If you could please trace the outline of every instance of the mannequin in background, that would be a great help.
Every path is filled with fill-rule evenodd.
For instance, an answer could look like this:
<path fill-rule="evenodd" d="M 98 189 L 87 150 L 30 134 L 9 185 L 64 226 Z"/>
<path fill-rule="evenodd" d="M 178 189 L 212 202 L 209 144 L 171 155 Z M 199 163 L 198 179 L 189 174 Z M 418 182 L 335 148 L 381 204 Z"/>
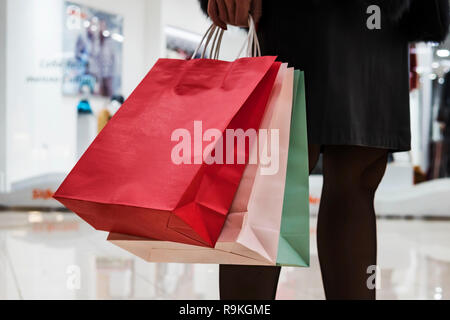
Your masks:
<path fill-rule="evenodd" d="M 227 24 L 247 27 L 249 11 L 257 22 L 258 35 L 264 55 L 274 55 L 291 66 L 305 71 L 310 172 L 315 167 L 320 153 L 323 153 L 323 169 L 324 181 L 318 219 L 317 242 L 322 278 L 327 299 L 375 299 L 376 291 L 367 282 L 377 263 L 376 218 L 374 208 L 374 196 L 386 168 L 388 152 L 410 151 L 408 38 L 400 23 L 413 2 L 404 0 L 348 0 L 344 1 L 328 0 L 275 1 L 271 0 L 199 0 L 202 8 L 218 26 L 226 30 Z M 220 265 L 220 295 L 222 299 L 275 299 L 280 267 L 267 267 Z M 448 17 L 448 2 L 443 15 Z M 440 20 L 428 16 L 431 21 Z M 423 6 L 432 1 L 423 1 Z"/>
<path fill-rule="evenodd" d="M 92 88 L 89 84 L 85 84 L 81 86 L 80 90 L 82 94 L 82 98 L 79 103 L 77 107 L 77 159 L 79 159 L 83 154 L 96 136 L 95 119 L 89 100 L 92 93 Z"/>
<path fill-rule="evenodd" d="M 124 97 L 119 95 L 115 95 L 117 96 L 112 96 L 110 101 L 106 107 L 102 108 L 99 112 L 97 118 L 98 122 L 97 129 L 99 134 L 105 126 L 118 110 L 124 102 Z"/>

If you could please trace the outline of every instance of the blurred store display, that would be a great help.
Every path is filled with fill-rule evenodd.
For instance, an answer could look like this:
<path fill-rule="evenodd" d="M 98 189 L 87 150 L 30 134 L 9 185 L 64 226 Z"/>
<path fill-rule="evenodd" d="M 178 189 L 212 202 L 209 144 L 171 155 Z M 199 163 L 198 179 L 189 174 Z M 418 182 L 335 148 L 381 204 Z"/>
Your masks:
<path fill-rule="evenodd" d="M 84 84 L 81 89 L 83 96 L 79 103 L 77 107 L 77 158 L 80 158 L 87 149 L 94 139 L 97 133 L 95 119 L 89 100 L 90 95 L 93 90 L 92 88 Z"/>
<path fill-rule="evenodd" d="M 165 26 L 166 46 L 166 57 L 176 59 L 189 59 L 192 55 L 197 47 L 202 37 L 200 34 L 193 33 L 183 29 L 171 26 Z"/>
<path fill-rule="evenodd" d="M 9 192 L 4 193 L 0 193 L 0 207 L 15 208 L 62 208 L 62 205 L 52 198 L 53 194 L 59 186 L 65 177 L 67 173 L 54 173 L 52 174 L 46 174 L 26 179 L 13 183 L 10 188 Z"/>
<path fill-rule="evenodd" d="M 93 94 L 108 97 L 118 93 L 121 89 L 122 79 L 122 70 L 123 16 L 112 14 L 86 6 L 71 2 L 66 1 L 64 5 L 64 10 L 65 24 L 63 30 L 63 51 L 66 58 L 64 65 L 63 86 L 63 94 L 74 95 L 82 93 L 82 84 L 84 79 L 88 78 L 92 80 L 93 88 Z"/>
<path fill-rule="evenodd" d="M 119 95 L 114 95 L 116 96 L 112 96 L 110 102 L 97 113 L 97 132 L 99 133 L 106 125 L 109 121 L 119 109 L 124 102 L 125 100 L 123 96 Z"/>

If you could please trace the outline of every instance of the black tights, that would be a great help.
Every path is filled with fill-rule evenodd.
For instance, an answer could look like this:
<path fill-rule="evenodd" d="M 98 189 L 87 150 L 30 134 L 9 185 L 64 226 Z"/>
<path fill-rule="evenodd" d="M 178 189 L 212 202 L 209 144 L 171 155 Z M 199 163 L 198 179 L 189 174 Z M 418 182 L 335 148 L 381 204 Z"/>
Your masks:
<path fill-rule="evenodd" d="M 371 276 L 367 272 L 367 267 L 376 265 L 377 248 L 376 243 L 376 219 L 374 209 L 374 198 L 375 192 L 385 172 L 387 161 L 387 149 L 382 149 L 353 146 L 325 146 L 323 151 L 323 167 L 324 181 L 318 217 L 317 240 L 319 258 L 326 299 L 375 299 L 375 290 L 369 289 L 367 285 L 367 279 Z M 253 299 L 270 300 L 275 298 L 281 267 L 220 265 L 220 296 L 222 300 L 241 299 Z M 309 149 L 309 162 L 310 172 L 315 167 L 320 153 L 320 147 L 312 144 Z"/>

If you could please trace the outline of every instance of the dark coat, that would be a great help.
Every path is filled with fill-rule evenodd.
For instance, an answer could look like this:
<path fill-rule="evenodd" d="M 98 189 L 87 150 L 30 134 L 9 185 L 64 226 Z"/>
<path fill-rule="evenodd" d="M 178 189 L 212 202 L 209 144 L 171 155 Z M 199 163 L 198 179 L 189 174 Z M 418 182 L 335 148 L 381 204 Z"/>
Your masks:
<path fill-rule="evenodd" d="M 428 41 L 435 42 L 441 42 L 446 39 L 449 29 L 449 10 L 450 12 L 448 0 L 404 0 L 408 5 L 404 13 L 398 16 L 402 29 L 410 42 Z"/>
<path fill-rule="evenodd" d="M 325 145 L 354 145 L 384 148 L 394 151 L 410 150 L 409 75 L 409 60 L 408 43 L 414 33 L 416 40 L 423 39 L 439 41 L 444 39 L 447 33 L 447 26 L 440 29 L 434 23 L 437 19 L 441 25 L 448 24 L 448 0 L 391 0 L 300 0 L 296 1 L 278 0 L 263 0 L 263 12 L 258 27 L 258 34 L 264 55 L 276 55 L 280 61 L 286 62 L 298 69 L 305 71 L 308 127 L 308 138 L 310 143 Z M 381 30 L 370 30 L 367 26 L 367 6 L 377 4 L 381 9 Z M 425 2 L 431 4 L 430 12 L 446 7 L 447 15 L 438 10 L 439 16 L 420 17 L 417 21 L 410 13 L 418 14 L 414 9 L 417 4 L 422 6 Z M 414 24 L 423 28 L 424 32 L 411 32 L 415 29 L 407 29 Z M 201 0 L 204 9 L 208 1 Z M 434 6 L 446 2 L 446 6 Z"/>
<path fill-rule="evenodd" d="M 437 42 L 441 42 L 445 39 L 448 32 L 450 19 L 449 12 L 449 4 L 448 0 L 382 0 L 382 11 L 387 14 L 392 21 L 398 21 L 402 26 L 403 31 L 410 42 L 428 41 Z M 296 0 L 296 7 L 317 7 L 326 3 L 329 0 Z M 342 4 L 348 3 L 354 1 L 358 1 L 363 3 L 367 6 L 373 3 L 369 0 L 337 0 Z M 199 0 L 202 9 L 205 14 L 207 13 L 208 0 Z M 282 0 L 277 0 L 277 5 L 282 7 L 284 5 Z"/>

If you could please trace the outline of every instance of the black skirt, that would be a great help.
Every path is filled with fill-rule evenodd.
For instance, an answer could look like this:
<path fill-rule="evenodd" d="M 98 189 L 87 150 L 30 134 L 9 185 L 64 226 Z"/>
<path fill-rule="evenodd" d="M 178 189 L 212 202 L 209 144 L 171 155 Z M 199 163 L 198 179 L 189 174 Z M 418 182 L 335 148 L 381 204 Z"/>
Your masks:
<path fill-rule="evenodd" d="M 285 62 L 305 72 L 306 84 L 308 135 L 309 143 L 323 145 L 354 145 L 389 149 L 394 152 L 410 150 L 409 71 L 409 61 L 408 42 L 399 25 L 386 14 L 381 5 L 381 29 L 370 30 L 367 26 L 367 10 L 368 4 L 364 1 L 319 1 L 317 5 L 293 5 L 298 2 L 268 0 L 263 3 L 263 16 L 258 27 L 259 38 L 264 55 L 277 55 L 279 60 Z M 377 0 L 373 0 L 370 4 L 377 4 Z"/>

